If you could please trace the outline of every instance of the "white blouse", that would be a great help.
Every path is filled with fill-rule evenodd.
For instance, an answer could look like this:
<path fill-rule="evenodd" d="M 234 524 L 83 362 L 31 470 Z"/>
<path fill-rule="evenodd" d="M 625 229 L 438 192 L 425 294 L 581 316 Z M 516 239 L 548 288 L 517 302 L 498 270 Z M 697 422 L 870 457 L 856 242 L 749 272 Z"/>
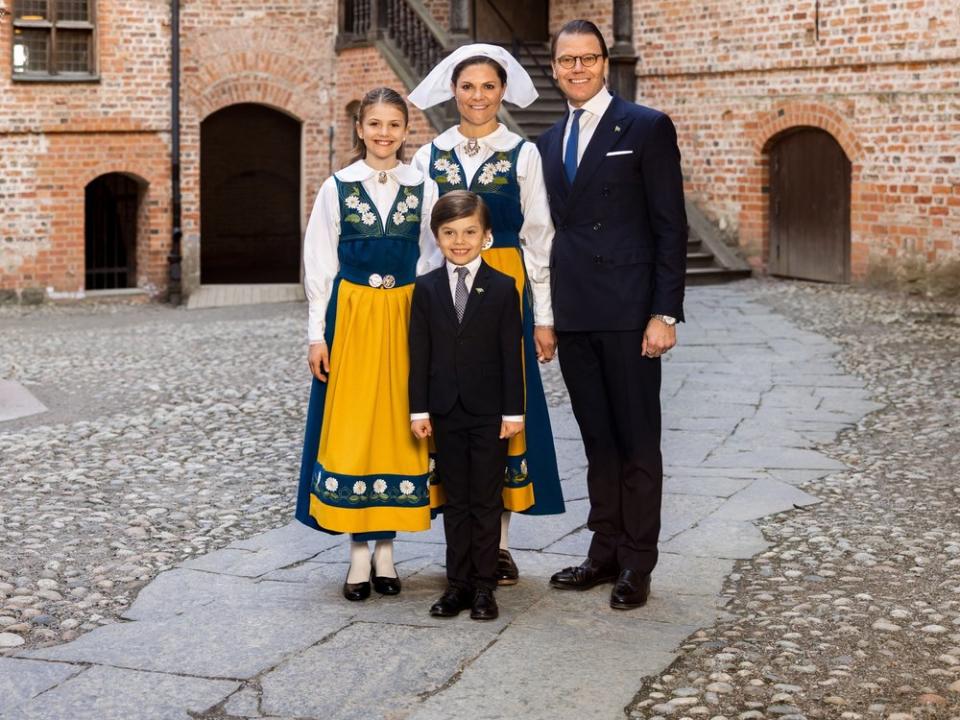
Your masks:
<path fill-rule="evenodd" d="M 334 280 L 339 270 L 339 264 L 337 251 L 340 231 L 339 197 L 334 177 L 346 182 L 361 182 L 365 190 L 374 203 L 384 226 L 389 222 L 389 215 L 401 185 L 415 186 L 424 181 L 424 188 L 420 227 L 420 255 L 415 272 L 420 275 L 439 267 L 443 260 L 430 229 L 430 215 L 439 193 L 437 187 L 432 180 L 410 165 L 400 164 L 387 172 L 387 183 L 378 182 L 379 172 L 369 166 L 361 159 L 326 179 L 318 192 L 306 229 L 304 243 L 304 287 L 308 302 L 308 339 L 311 344 L 324 342 L 325 318 Z"/>
<path fill-rule="evenodd" d="M 539 151 L 533 143 L 524 142 L 517 159 L 517 175 L 520 187 L 520 205 L 524 219 L 519 233 L 525 265 L 533 297 L 533 312 L 535 324 L 539 326 L 553 326 L 553 318 L 550 286 L 549 261 L 554 233 Z M 479 168 L 495 153 L 511 150 L 523 139 L 500 123 L 495 131 L 484 137 L 478 139 L 481 150 L 472 158 L 462 149 L 468 141 L 456 125 L 441 134 L 432 142 L 442 151 L 454 151 L 465 172 L 465 182 L 468 187 Z M 431 144 L 426 144 L 416 152 L 411 163 L 429 177 L 429 166 L 431 154 Z"/>

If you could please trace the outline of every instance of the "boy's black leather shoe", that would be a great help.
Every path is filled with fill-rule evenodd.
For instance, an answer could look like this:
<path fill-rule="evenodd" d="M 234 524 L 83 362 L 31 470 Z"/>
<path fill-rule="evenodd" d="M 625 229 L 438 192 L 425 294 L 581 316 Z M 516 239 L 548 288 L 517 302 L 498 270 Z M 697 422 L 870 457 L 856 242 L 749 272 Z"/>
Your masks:
<path fill-rule="evenodd" d="M 499 614 L 498 607 L 492 590 L 485 588 L 478 588 L 474 597 L 470 615 L 471 619 L 478 620 L 492 620 L 497 618 Z"/>
<path fill-rule="evenodd" d="M 465 589 L 457 587 L 448 587 L 439 599 L 430 607 L 430 615 L 436 617 L 452 617 L 456 616 L 463 610 L 470 607 L 470 593 Z"/>

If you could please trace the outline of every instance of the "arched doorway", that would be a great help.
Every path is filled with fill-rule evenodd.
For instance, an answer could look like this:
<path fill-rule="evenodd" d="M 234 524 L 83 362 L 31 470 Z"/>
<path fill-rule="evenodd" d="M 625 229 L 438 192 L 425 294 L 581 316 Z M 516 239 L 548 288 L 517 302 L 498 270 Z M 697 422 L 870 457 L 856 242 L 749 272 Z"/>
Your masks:
<path fill-rule="evenodd" d="M 246 103 L 227 107 L 209 116 L 201 123 L 201 236 L 200 251 L 202 284 L 237 283 L 296 283 L 300 281 L 300 161 L 301 131 L 299 122 L 283 113 L 261 105 Z"/>
<path fill-rule="evenodd" d="M 770 150 L 770 249 L 769 266 L 771 274 L 827 282 L 845 282 L 849 280 L 850 256 L 850 202 L 851 164 L 838 142 L 827 132 L 817 128 L 803 127 L 785 133 L 776 139 Z"/>
<path fill-rule="evenodd" d="M 135 179 L 120 173 L 110 173 L 97 177 L 85 187 L 85 290 L 104 290 L 136 287 L 136 259 L 137 221 L 140 193 L 140 186 Z"/>

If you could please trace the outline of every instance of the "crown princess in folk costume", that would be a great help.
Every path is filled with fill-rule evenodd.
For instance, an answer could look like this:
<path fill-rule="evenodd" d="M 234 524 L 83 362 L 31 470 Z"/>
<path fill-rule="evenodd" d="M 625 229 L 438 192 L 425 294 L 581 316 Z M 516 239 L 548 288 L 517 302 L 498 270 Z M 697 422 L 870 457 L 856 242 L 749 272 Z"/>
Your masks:
<path fill-rule="evenodd" d="M 500 46 L 473 43 L 459 48 L 435 67 L 409 96 L 409 101 L 423 110 L 454 97 L 461 121 L 418 150 L 412 164 L 436 182 L 440 195 L 453 190 L 469 190 L 480 195 L 491 211 L 493 242 L 481 253 L 485 263 L 513 278 L 520 294 L 523 329 L 522 343 L 527 416 L 524 431 L 510 440 L 503 495 L 504 508 L 497 575 L 499 585 L 515 584 L 519 572 L 510 554 L 508 534 L 511 511 L 532 515 L 558 514 L 565 511 L 553 439 L 541 377 L 536 361 L 549 362 L 554 356 L 556 344 L 551 304 L 549 260 L 554 232 L 542 173 L 541 160 L 537 147 L 499 123 L 496 116 L 504 100 L 525 108 L 538 97 L 531 79 L 516 59 Z M 432 504 L 442 509 L 443 489 L 434 479 L 431 486 Z"/>

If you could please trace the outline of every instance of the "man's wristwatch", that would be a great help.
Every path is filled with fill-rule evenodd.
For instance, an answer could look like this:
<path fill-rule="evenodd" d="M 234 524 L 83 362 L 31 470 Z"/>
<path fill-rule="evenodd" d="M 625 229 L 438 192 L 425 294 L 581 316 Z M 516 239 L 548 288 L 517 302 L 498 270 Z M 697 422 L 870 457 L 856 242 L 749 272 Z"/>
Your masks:
<path fill-rule="evenodd" d="M 658 314 L 654 314 L 650 317 L 660 321 L 669 326 L 674 326 L 677 322 L 676 318 L 666 315 Z"/>

